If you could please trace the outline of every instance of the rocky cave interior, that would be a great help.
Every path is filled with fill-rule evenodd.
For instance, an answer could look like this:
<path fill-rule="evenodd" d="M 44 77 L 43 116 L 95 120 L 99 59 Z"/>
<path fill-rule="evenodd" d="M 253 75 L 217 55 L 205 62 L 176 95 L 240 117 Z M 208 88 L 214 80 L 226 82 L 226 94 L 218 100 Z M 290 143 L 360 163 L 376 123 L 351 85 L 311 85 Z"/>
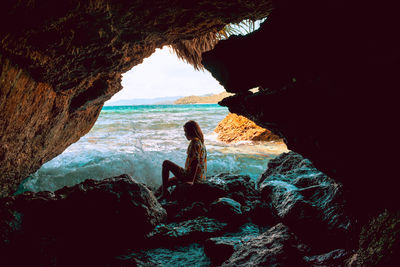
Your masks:
<path fill-rule="evenodd" d="M 398 121 L 397 98 L 400 57 L 400 41 L 395 34 L 400 22 L 395 8 L 389 5 L 356 1 L 297 1 L 287 0 L 265 1 L 178 1 L 126 1 L 122 0 L 64 1 L 16 1 L 7 0 L 0 3 L 0 109 L 1 113 L 0 126 L 0 194 L 3 198 L 2 218 L 12 195 L 21 181 L 87 133 L 96 121 L 104 102 L 121 89 L 121 75 L 151 55 L 156 49 L 166 45 L 175 45 L 188 55 L 192 55 L 194 64 L 202 64 L 233 96 L 224 99 L 221 104 L 228 107 L 230 111 L 247 117 L 284 138 L 288 148 L 309 159 L 318 169 L 343 185 L 346 204 L 359 227 L 357 239 L 361 239 L 358 263 L 366 262 L 371 266 L 394 266 L 399 263 L 399 207 L 395 156 L 398 132 L 394 124 Z M 249 19 L 259 19 L 269 16 L 258 30 L 246 36 L 234 36 L 217 44 L 209 51 L 190 50 L 188 45 L 222 29 L 226 24 Z M 258 86 L 263 89 L 254 94 L 247 90 Z M 30 250 L 29 243 L 17 249 Z M 2 222 L 2 236 L 7 239 Z M 3 241 L 0 250 L 7 246 Z"/>

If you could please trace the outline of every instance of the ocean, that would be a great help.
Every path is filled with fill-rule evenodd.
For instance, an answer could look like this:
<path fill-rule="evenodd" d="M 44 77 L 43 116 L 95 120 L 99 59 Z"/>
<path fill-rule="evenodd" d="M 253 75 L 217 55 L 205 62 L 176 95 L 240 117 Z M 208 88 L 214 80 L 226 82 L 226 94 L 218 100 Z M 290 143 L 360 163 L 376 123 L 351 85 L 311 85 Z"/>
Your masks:
<path fill-rule="evenodd" d="M 214 130 L 218 123 L 228 115 L 228 109 L 215 104 L 197 104 L 193 105 L 151 105 L 129 106 L 104 106 L 97 121 L 91 130 L 77 142 L 68 147 L 63 153 L 45 164 L 35 173 L 22 182 L 16 194 L 26 191 L 54 191 L 65 186 L 72 186 L 89 178 L 98 180 L 126 173 L 138 180 L 151 186 L 157 186 L 161 184 L 161 168 L 163 160 L 168 159 L 183 167 L 186 157 L 186 151 L 189 141 L 184 137 L 183 124 L 190 119 L 198 122 L 204 134 L 207 151 L 208 176 L 221 173 L 246 174 L 255 180 L 267 167 L 268 161 L 283 152 L 287 152 L 286 146 L 282 143 L 272 142 L 251 142 L 247 141 L 234 144 L 228 144 L 218 141 Z"/>

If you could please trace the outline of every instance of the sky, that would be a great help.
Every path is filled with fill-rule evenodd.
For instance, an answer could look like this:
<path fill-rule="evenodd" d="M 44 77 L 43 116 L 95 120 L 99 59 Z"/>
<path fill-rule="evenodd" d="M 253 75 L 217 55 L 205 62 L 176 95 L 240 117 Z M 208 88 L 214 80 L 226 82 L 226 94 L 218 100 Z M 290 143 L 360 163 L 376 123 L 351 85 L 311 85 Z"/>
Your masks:
<path fill-rule="evenodd" d="M 167 46 L 162 49 L 158 49 L 149 57 L 145 59 L 142 64 L 135 66 L 129 71 L 123 74 L 122 81 L 123 89 L 112 97 L 108 102 L 113 102 L 118 100 L 131 99 L 141 99 L 161 97 L 180 96 L 215 94 L 223 92 L 224 88 L 215 80 L 207 70 L 201 71 L 197 71 L 190 65 L 179 59 Z"/>

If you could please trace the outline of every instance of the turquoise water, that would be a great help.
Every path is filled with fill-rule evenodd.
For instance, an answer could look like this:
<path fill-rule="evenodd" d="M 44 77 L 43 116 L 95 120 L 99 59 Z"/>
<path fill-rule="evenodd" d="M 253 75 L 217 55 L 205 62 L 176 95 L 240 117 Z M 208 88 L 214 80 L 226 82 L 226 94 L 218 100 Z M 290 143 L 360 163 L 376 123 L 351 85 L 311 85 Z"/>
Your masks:
<path fill-rule="evenodd" d="M 197 105 L 154 105 L 132 106 L 108 106 L 103 108 L 96 123 L 89 133 L 66 149 L 62 154 L 45 164 L 21 184 L 18 192 L 31 191 L 56 190 L 64 186 L 70 186 L 81 182 L 88 178 L 101 179 L 127 173 L 139 181 L 154 186 L 161 184 L 161 165 L 164 159 L 168 159 L 182 166 L 184 165 L 188 143 L 184 135 L 183 128 L 184 123 L 189 120 L 194 120 L 198 122 L 203 131 L 208 154 L 208 175 L 226 172 L 237 174 L 247 174 L 255 179 L 267 168 L 268 160 L 286 151 L 286 147 L 278 143 L 262 143 L 244 142 L 237 144 L 227 144 L 217 141 L 214 130 L 218 123 L 229 113 L 227 109 L 216 104 L 201 104 Z"/>

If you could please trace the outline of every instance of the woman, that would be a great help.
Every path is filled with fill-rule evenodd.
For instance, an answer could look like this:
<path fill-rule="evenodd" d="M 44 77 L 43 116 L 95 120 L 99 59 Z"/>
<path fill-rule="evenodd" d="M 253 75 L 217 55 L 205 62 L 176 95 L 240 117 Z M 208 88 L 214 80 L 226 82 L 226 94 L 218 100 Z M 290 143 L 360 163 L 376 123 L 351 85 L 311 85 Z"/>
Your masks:
<path fill-rule="evenodd" d="M 185 169 L 168 160 L 164 160 L 162 167 L 162 191 L 161 198 L 166 197 L 169 193 L 167 189 L 170 186 L 175 185 L 178 183 L 185 183 L 192 184 L 201 182 L 206 179 L 207 161 L 207 156 L 206 149 L 204 143 L 204 137 L 202 132 L 198 124 L 194 121 L 190 120 L 183 126 L 186 138 L 190 141 L 187 151 L 187 158 L 185 164 Z M 169 172 L 176 176 L 169 179 Z"/>

